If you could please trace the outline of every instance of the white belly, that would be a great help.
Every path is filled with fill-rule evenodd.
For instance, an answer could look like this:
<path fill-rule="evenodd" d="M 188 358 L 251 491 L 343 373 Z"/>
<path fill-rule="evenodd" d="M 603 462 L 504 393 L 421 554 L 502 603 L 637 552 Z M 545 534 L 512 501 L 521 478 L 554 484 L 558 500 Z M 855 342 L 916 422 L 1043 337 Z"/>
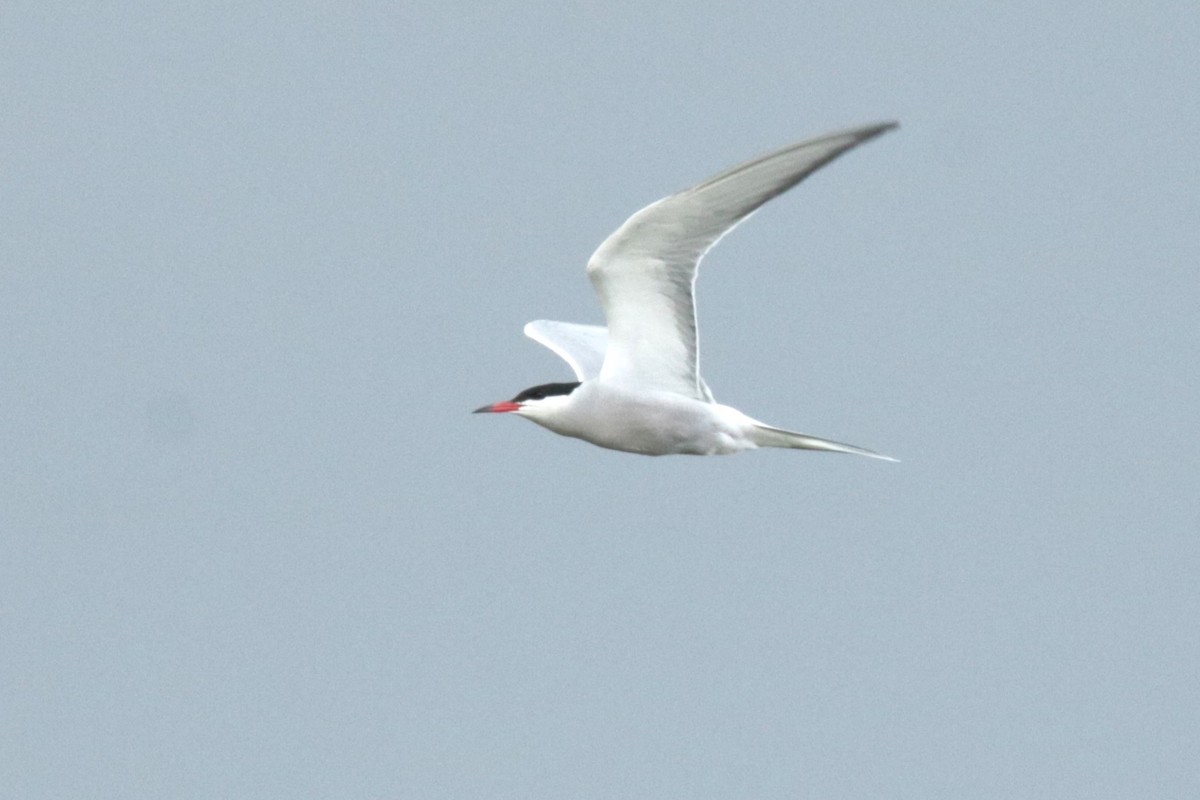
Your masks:
<path fill-rule="evenodd" d="M 581 439 L 605 448 L 649 455 L 685 454 L 702 455 L 731 454 L 756 447 L 745 434 L 751 422 L 743 414 L 730 407 L 696 400 L 667 392 L 633 392 L 616 390 L 602 384 L 586 383 L 573 393 L 570 407 L 561 413 L 541 418 L 530 416 L 532 420 L 557 433 Z"/>

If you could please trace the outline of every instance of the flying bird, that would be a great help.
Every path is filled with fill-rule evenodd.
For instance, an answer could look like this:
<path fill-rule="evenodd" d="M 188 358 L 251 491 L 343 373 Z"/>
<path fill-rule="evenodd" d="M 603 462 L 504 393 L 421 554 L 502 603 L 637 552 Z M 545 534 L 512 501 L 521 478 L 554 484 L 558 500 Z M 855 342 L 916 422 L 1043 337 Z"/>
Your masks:
<path fill-rule="evenodd" d="M 694 295 L 698 265 L 709 249 L 752 213 L 846 151 L 898 126 L 892 121 L 835 133 L 797 143 L 734 167 L 688 189 L 655 202 L 634 214 L 599 246 L 588 262 L 587 271 L 605 314 L 608 327 L 544 320 L 527 323 L 523 332 L 567 361 L 577 380 L 543 384 L 523 390 L 512 399 L 483 406 L 474 413 L 506 413 L 524 417 L 560 435 L 578 438 L 605 448 L 647 455 L 719 455 L 766 447 L 818 450 L 896 460 L 870 450 L 767 425 L 717 401 L 700 375 L 698 333 Z"/>

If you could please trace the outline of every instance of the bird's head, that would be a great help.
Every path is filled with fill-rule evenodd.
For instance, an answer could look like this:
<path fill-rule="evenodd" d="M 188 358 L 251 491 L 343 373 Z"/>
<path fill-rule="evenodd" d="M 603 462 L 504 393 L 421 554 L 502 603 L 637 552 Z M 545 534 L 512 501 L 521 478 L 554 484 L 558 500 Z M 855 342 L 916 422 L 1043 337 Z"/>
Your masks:
<path fill-rule="evenodd" d="M 476 409 L 473 413 L 515 413 L 534 420 L 549 415 L 566 406 L 569 395 L 581 384 L 578 382 L 543 384 L 526 389 L 517 394 L 512 400 L 493 403 Z"/>

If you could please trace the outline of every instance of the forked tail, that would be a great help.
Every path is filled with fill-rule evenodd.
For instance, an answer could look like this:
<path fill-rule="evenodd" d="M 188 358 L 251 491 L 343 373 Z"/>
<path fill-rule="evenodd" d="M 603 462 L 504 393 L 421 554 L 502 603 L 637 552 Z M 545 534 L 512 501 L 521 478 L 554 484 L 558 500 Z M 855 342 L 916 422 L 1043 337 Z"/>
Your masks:
<path fill-rule="evenodd" d="M 853 454 L 894 462 L 899 460 L 864 448 L 777 428 L 755 422 L 751 432 L 751 438 L 758 447 L 766 447 L 804 449 Z"/>

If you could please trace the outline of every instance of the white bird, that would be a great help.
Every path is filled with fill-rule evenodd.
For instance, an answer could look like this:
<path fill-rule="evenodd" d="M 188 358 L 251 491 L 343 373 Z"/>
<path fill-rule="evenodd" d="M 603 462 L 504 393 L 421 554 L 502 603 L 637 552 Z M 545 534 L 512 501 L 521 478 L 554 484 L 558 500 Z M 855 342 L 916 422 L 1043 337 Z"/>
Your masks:
<path fill-rule="evenodd" d="M 844 152 L 898 126 L 890 122 L 849 130 L 794 144 L 721 173 L 693 187 L 640 209 L 598 247 L 586 269 L 607 319 L 608 327 L 542 320 L 527 323 L 524 333 L 562 357 L 575 373 L 576 382 L 550 383 L 526 389 L 510 400 L 485 406 L 474 412 L 513 413 L 559 434 L 578 438 L 602 447 L 646 455 L 686 454 L 703 455 L 729 454 L 762 447 L 794 448 L 849 453 L 895 461 L 870 450 L 766 425 L 731 407 L 717 403 L 699 373 L 699 352 L 694 290 L 699 262 L 713 245 L 756 210 Z"/>

